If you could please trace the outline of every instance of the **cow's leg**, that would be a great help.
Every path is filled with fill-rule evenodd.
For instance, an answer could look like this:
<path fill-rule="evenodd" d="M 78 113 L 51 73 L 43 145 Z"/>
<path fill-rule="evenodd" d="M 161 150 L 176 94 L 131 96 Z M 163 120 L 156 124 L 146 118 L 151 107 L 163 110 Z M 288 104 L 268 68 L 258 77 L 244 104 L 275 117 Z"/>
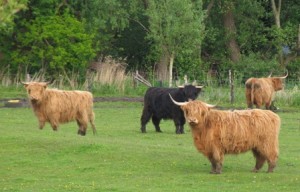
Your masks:
<path fill-rule="evenodd" d="M 251 95 L 249 96 L 246 95 L 247 106 L 250 110 L 251 109 L 253 108 L 253 104 L 251 100 Z"/>
<path fill-rule="evenodd" d="M 45 125 L 46 121 L 47 120 L 43 117 L 45 116 L 39 115 L 41 116 L 38 116 L 39 125 L 39 129 L 43 129 Z"/>
<path fill-rule="evenodd" d="M 82 114 L 77 116 L 76 120 L 79 127 L 78 132 L 79 135 L 85 136 L 86 134 L 87 127 L 88 123 L 88 117 L 86 113 L 84 113 Z"/>
<path fill-rule="evenodd" d="M 208 158 L 211 163 L 211 169 L 210 173 L 212 174 L 216 174 L 216 169 L 217 163 L 213 157 L 211 156 L 208 157 Z"/>
<path fill-rule="evenodd" d="M 184 125 L 182 124 L 181 123 L 180 128 L 179 130 L 180 134 L 184 134 Z"/>
<path fill-rule="evenodd" d="M 183 117 L 181 120 L 180 125 L 180 130 L 179 130 L 181 134 L 184 134 L 184 130 L 185 118 L 183 114 L 182 118 Z"/>
<path fill-rule="evenodd" d="M 179 123 L 175 123 L 176 131 L 175 129 L 176 134 L 183 134 L 184 132 L 184 130 L 183 125 L 182 125 Z"/>
<path fill-rule="evenodd" d="M 178 119 L 173 119 L 176 129 L 175 132 L 177 134 L 184 134 L 184 129 L 185 119 L 183 115 L 182 117 L 184 118 Z"/>
<path fill-rule="evenodd" d="M 263 105 L 263 103 L 262 98 L 255 98 L 256 103 L 255 101 L 256 108 L 260 109 Z"/>
<path fill-rule="evenodd" d="M 215 150 L 209 157 L 210 160 L 212 165 L 212 169 L 211 173 L 214 174 L 221 174 L 222 170 L 223 159 L 223 155 L 221 154 L 220 153 L 218 150 Z"/>
<path fill-rule="evenodd" d="M 41 120 L 39 120 L 39 129 L 43 129 L 45 125 L 45 121 Z"/>
<path fill-rule="evenodd" d="M 277 161 L 278 157 L 278 152 L 275 148 L 275 150 L 270 150 L 268 154 L 267 153 L 266 157 L 268 164 L 268 171 L 267 171 L 268 173 L 273 172 L 273 170 L 276 166 Z"/>
<path fill-rule="evenodd" d="M 252 103 L 248 103 L 247 105 L 248 109 L 253 109 L 253 104 Z"/>
<path fill-rule="evenodd" d="M 181 125 L 179 121 L 178 120 L 174 120 L 175 128 L 176 128 L 175 131 L 176 134 L 181 134 L 181 130 L 180 132 L 181 129 Z"/>
<path fill-rule="evenodd" d="M 265 108 L 268 110 L 271 110 L 271 101 L 267 101 L 265 104 Z"/>
<path fill-rule="evenodd" d="M 50 122 L 50 123 L 53 130 L 56 131 L 58 130 L 58 123 L 53 121 Z"/>
<path fill-rule="evenodd" d="M 144 107 L 143 112 L 141 118 L 141 131 L 142 133 L 146 133 L 146 125 L 149 121 L 152 115 L 152 111 L 150 110 L 146 107 Z"/>
<path fill-rule="evenodd" d="M 93 130 L 93 132 L 94 136 L 96 133 L 96 128 L 94 123 L 95 117 L 95 116 L 93 112 L 90 112 L 89 115 L 89 121 Z"/>
<path fill-rule="evenodd" d="M 157 133 L 158 132 L 162 132 L 159 125 L 161 120 L 162 119 L 157 118 L 154 114 L 152 117 L 152 121 L 155 127 Z"/>
<path fill-rule="evenodd" d="M 268 160 L 268 171 L 266 172 L 270 173 L 274 171 L 273 170 L 276 166 L 276 160 Z"/>
<path fill-rule="evenodd" d="M 258 170 L 260 170 L 265 162 L 266 160 L 266 159 L 260 152 L 255 149 L 252 149 L 253 154 L 256 159 L 256 164 L 252 171 L 254 172 L 258 172 Z"/>
<path fill-rule="evenodd" d="M 78 120 L 77 123 L 79 127 L 78 132 L 76 132 L 80 135 L 85 136 L 86 134 L 87 127 L 87 123 L 78 123 Z"/>

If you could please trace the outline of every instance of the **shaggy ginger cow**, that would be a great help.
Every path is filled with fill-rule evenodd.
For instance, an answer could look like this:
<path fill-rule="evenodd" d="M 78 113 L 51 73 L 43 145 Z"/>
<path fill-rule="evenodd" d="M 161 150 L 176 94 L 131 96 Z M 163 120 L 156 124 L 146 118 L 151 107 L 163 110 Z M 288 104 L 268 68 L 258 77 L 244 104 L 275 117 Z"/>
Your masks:
<path fill-rule="evenodd" d="M 79 127 L 78 134 L 84 136 L 89 122 L 91 124 L 94 134 L 96 133 L 96 129 L 94 123 L 93 101 L 93 97 L 91 93 L 86 91 L 66 91 L 54 89 L 47 89 L 47 83 L 43 82 L 31 82 L 27 83 L 23 83 L 27 91 L 28 96 L 34 112 L 38 119 L 39 123 L 39 128 L 42 129 L 47 121 L 51 124 L 53 130 L 56 131 L 60 123 L 64 123 L 76 120 Z"/>
<path fill-rule="evenodd" d="M 266 160 L 268 163 L 268 172 L 272 172 L 276 165 L 279 152 L 278 139 L 280 128 L 280 117 L 271 111 L 256 109 L 251 110 L 221 111 L 213 109 L 212 106 L 200 101 L 193 101 L 180 103 L 173 100 L 174 103 L 181 106 L 181 108 L 184 112 L 186 120 L 190 125 L 195 147 L 204 155 L 208 158 L 211 163 L 211 173 L 220 174 L 222 170 L 223 160 L 225 154 L 237 154 L 251 150 L 256 160 L 256 164 L 253 170 L 255 172 L 262 168 L 262 167 Z"/>
<path fill-rule="evenodd" d="M 252 108 L 254 104 L 255 106 L 256 104 L 256 108 L 260 108 L 265 104 L 265 109 L 270 109 L 272 102 L 272 98 L 275 92 L 283 89 L 283 79 L 285 79 L 288 75 L 287 73 L 286 76 L 281 77 L 277 77 L 259 78 L 249 78 L 246 82 L 245 84 L 246 88 L 246 99 L 248 108 Z"/>

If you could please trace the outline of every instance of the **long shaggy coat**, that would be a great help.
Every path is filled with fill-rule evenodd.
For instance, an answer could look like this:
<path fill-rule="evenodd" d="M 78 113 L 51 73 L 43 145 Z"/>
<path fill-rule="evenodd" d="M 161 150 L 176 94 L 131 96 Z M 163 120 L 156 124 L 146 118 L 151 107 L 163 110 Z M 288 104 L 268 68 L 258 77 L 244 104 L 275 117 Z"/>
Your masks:
<path fill-rule="evenodd" d="M 256 158 L 256 164 L 253 170 L 256 173 L 262 166 L 266 160 L 268 163 L 268 172 L 272 172 L 276 164 L 279 153 L 279 146 L 278 139 L 280 128 L 280 117 L 271 111 L 257 109 L 249 110 L 221 111 L 213 109 L 205 103 L 200 101 L 191 101 L 181 107 L 184 112 L 187 121 L 191 128 L 195 147 L 204 155 L 208 158 L 211 163 L 212 167 L 211 173 L 221 173 L 225 153 L 226 154 L 237 154 L 251 150 Z"/>
<path fill-rule="evenodd" d="M 252 108 L 255 104 L 257 108 L 261 108 L 264 104 L 266 109 L 270 109 L 272 102 L 273 96 L 275 92 L 283 89 L 283 78 L 275 77 L 271 77 L 267 78 L 249 78 L 246 82 L 245 84 L 246 88 L 246 99 L 248 108 Z"/>
<path fill-rule="evenodd" d="M 89 121 L 95 135 L 96 129 L 94 123 L 93 101 L 93 97 L 91 93 L 86 91 L 66 91 L 54 89 L 47 89 L 47 83 L 41 82 L 31 82 L 29 83 L 23 83 L 27 91 L 29 99 L 35 114 L 38 119 L 39 123 L 39 128 L 42 130 L 46 122 L 49 122 L 55 131 L 57 130 L 60 123 L 65 123 L 76 120 L 79 127 L 78 134 L 85 135 L 88 124 Z"/>

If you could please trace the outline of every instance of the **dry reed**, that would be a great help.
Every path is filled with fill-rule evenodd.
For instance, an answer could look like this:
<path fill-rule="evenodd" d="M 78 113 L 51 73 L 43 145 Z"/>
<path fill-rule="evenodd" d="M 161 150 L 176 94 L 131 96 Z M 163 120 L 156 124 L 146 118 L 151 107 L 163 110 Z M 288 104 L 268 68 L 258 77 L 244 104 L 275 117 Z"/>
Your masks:
<path fill-rule="evenodd" d="M 96 74 L 95 74 L 93 79 L 95 83 L 97 83 L 101 85 L 113 85 L 122 90 L 124 90 L 125 84 L 126 78 L 127 80 L 126 69 L 126 64 L 124 59 L 114 59 L 110 56 L 104 58 L 100 61 L 93 63 L 93 67 L 96 71 Z"/>

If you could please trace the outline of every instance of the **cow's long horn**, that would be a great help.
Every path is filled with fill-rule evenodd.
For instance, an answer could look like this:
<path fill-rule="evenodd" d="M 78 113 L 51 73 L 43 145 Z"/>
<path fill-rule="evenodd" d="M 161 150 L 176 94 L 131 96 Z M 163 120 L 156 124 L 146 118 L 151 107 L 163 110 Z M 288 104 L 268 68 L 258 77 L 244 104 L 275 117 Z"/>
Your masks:
<path fill-rule="evenodd" d="M 201 89 L 205 86 L 195 86 L 196 88 Z"/>
<path fill-rule="evenodd" d="M 29 83 L 27 82 L 21 82 L 21 84 L 25 85 L 29 85 Z"/>
<path fill-rule="evenodd" d="M 267 77 L 270 78 L 271 77 L 273 72 L 271 71 L 270 75 Z"/>
<path fill-rule="evenodd" d="M 215 105 L 213 105 L 205 103 L 208 108 L 213 108 L 217 106 Z"/>
<path fill-rule="evenodd" d="M 178 102 L 173 99 L 170 93 L 169 95 L 173 103 L 179 106 L 183 106 L 188 104 L 188 102 Z"/>
<path fill-rule="evenodd" d="M 287 73 L 285 76 L 281 77 L 278 77 L 284 79 L 288 76 L 288 70 Z"/>

